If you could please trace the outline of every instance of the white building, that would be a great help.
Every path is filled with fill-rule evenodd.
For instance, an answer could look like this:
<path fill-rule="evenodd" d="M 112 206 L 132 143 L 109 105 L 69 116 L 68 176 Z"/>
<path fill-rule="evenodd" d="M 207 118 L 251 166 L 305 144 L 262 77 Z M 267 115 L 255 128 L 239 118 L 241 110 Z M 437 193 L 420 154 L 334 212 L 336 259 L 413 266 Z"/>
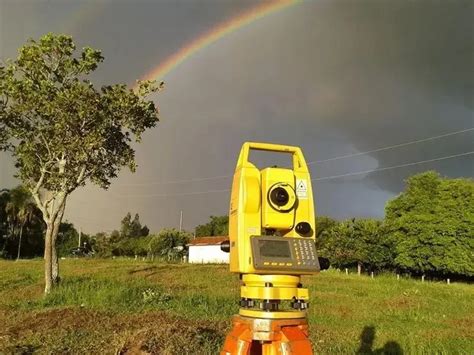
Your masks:
<path fill-rule="evenodd" d="M 223 252 L 220 248 L 221 243 L 229 238 L 225 236 L 215 236 L 213 237 L 198 237 L 191 241 L 188 245 L 188 263 L 229 263 L 229 253 Z"/>

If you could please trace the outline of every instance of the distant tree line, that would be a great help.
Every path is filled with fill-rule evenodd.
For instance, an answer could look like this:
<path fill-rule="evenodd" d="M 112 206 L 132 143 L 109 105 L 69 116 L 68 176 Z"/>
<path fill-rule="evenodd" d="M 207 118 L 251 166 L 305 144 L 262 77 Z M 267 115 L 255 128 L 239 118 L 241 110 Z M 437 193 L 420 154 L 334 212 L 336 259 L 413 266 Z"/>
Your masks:
<path fill-rule="evenodd" d="M 85 240 L 89 242 L 96 256 L 101 257 L 117 257 L 121 256 L 132 257 L 147 257 L 153 259 L 161 259 L 165 261 L 174 261 L 181 260 L 186 252 L 186 245 L 190 238 L 190 234 L 186 232 L 173 229 L 164 229 L 157 234 L 150 234 L 149 228 L 141 223 L 139 215 L 135 214 L 132 220 L 131 214 L 129 213 L 122 219 L 120 230 L 114 230 L 109 234 L 100 232 L 92 236 L 85 236 Z"/>
<path fill-rule="evenodd" d="M 228 236 L 228 223 L 229 219 L 228 216 L 210 216 L 210 220 L 207 224 L 198 225 L 195 229 L 195 237 L 214 236 Z"/>
<path fill-rule="evenodd" d="M 355 268 L 367 272 L 393 271 L 404 273 L 437 277 L 445 276 L 474 278 L 474 180 L 465 178 L 451 179 L 441 177 L 436 173 L 431 171 L 408 178 L 406 190 L 386 204 L 384 219 L 352 219 L 339 221 L 323 216 L 317 216 L 316 239 L 318 254 L 329 259 L 333 268 Z M 142 224 L 138 213 L 132 218 L 129 212 L 121 221 L 120 230 L 115 230 L 109 234 L 101 232 L 94 235 L 81 234 L 81 243 L 86 243 L 98 257 L 122 256 L 159 258 L 168 261 L 181 260 L 186 252 L 186 245 L 191 239 L 191 233 L 167 228 L 152 236 L 147 226 Z M 0 190 L 0 253 L 3 258 L 29 257 L 42 256 L 45 226 L 40 213 L 31 203 L 27 190 L 18 187 L 11 190 Z M 65 222 L 60 225 L 58 236 L 58 255 L 70 257 L 72 249 L 78 246 L 79 234 L 71 223 Z M 196 227 L 194 236 L 228 235 L 228 216 L 211 216 L 209 222 Z"/>
<path fill-rule="evenodd" d="M 140 217 L 136 213 L 132 220 L 131 214 L 127 213 L 121 222 L 120 230 L 114 230 L 110 234 L 102 232 L 92 235 L 79 232 L 72 223 L 65 221 L 60 224 L 57 242 L 57 252 L 59 257 L 72 257 L 74 251 L 80 248 L 85 250 L 90 255 L 101 257 L 117 257 L 121 256 L 134 257 L 146 257 L 168 261 L 182 260 L 186 252 L 186 246 L 191 237 L 190 233 L 173 229 L 164 229 L 156 235 L 151 235 L 148 227 L 140 222 Z M 8 259 L 42 257 L 44 250 L 44 235 L 46 227 L 41 215 L 41 211 L 31 203 L 31 195 L 22 185 L 10 190 L 6 189 L 0 190 L 0 257 Z"/>
<path fill-rule="evenodd" d="M 356 267 L 370 271 L 392 270 L 397 272 L 436 277 L 449 276 L 474 278 L 474 180 L 465 178 L 453 179 L 443 178 L 431 171 L 413 176 L 408 179 L 406 190 L 386 204 L 384 220 L 362 219 L 354 219 L 338 222 L 326 217 L 319 217 L 317 247 L 320 255 L 329 258 L 333 267 Z"/>

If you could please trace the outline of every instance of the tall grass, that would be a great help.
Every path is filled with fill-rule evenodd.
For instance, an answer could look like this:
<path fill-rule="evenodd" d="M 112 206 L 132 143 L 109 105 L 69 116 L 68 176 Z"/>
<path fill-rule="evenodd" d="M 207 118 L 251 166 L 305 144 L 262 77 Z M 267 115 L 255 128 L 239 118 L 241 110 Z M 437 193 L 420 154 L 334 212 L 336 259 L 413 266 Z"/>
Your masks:
<path fill-rule="evenodd" d="M 0 311 L 6 315 L 8 329 L 18 327 L 20 322 L 29 322 L 30 317 L 63 317 L 56 331 L 36 329 L 34 335 L 30 332 L 19 332 L 18 338 L 9 339 L 9 346 L 30 343 L 48 353 L 57 348 L 55 344 L 64 343 L 69 352 L 113 352 L 138 346 L 151 352 L 172 353 L 185 347 L 189 353 L 217 352 L 230 325 L 231 316 L 238 312 L 239 288 L 238 277 L 229 273 L 227 265 L 207 265 L 165 264 L 122 259 L 94 260 L 77 259 L 62 261 L 63 282 L 47 297 L 42 297 L 42 266 L 40 260 L 17 263 L 0 261 Z M 373 278 L 328 271 L 315 276 L 303 277 L 303 284 L 309 288 L 311 299 L 308 314 L 311 338 L 315 352 L 326 353 L 353 353 L 357 351 L 368 353 L 474 353 L 474 286 L 456 283 L 450 285 L 404 279 L 398 280 L 392 275 L 381 275 Z M 74 316 L 66 317 L 66 311 L 74 312 Z M 2 341 L 0 324 L 0 349 Z M 90 317 L 99 319 L 96 323 Z"/>

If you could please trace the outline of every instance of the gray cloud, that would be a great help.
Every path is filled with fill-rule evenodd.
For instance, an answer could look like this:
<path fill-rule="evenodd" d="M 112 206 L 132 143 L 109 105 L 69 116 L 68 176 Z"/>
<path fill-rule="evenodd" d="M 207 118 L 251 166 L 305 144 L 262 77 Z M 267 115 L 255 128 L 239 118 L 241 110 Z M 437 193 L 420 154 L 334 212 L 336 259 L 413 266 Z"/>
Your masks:
<path fill-rule="evenodd" d="M 120 218 L 128 211 L 137 211 L 153 229 L 177 224 L 180 210 L 184 210 L 185 224 L 188 228 L 204 221 L 208 215 L 226 213 L 229 196 L 225 191 L 196 195 L 181 195 L 198 191 L 226 190 L 231 186 L 228 178 L 182 184 L 157 184 L 157 182 L 231 174 L 242 142 L 248 139 L 302 145 L 308 162 L 434 136 L 473 126 L 473 93 L 472 2 L 315 1 L 302 3 L 243 27 L 197 53 L 166 76 L 167 88 L 155 98 L 162 111 L 162 121 L 157 128 L 147 134 L 142 144 L 137 147 L 138 173 L 134 175 L 124 172 L 110 190 L 105 192 L 89 187 L 73 195 L 67 217 L 90 230 L 117 228 Z M 234 2 L 210 2 L 203 7 L 184 1 L 178 4 L 142 2 L 138 7 L 126 2 L 105 5 L 100 16 L 88 19 L 88 26 L 75 29 L 80 43 L 90 43 L 104 50 L 107 60 L 97 79 L 102 82 L 131 81 L 149 70 L 186 42 L 225 18 L 253 4 L 249 2 L 237 8 Z M 315 182 L 317 212 L 343 218 L 351 216 L 382 216 L 385 201 L 403 188 L 403 180 L 411 174 L 433 168 L 448 176 L 474 176 L 473 156 L 459 158 L 367 175 Z M 473 132 L 370 155 L 318 164 L 312 167 L 312 177 L 323 177 L 435 158 L 473 150 Z M 23 44 L 18 39 L 9 44 L 8 51 Z M 262 165 L 271 162 L 257 156 Z"/>

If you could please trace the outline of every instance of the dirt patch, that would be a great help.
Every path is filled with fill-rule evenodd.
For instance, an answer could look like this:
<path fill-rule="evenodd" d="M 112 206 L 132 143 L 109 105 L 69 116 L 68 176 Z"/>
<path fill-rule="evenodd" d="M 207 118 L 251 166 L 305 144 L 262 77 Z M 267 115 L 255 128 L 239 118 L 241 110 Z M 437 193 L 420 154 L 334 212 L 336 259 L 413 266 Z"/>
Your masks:
<path fill-rule="evenodd" d="M 127 338 L 124 344 L 118 351 L 119 354 L 166 354 L 209 353 L 218 349 L 223 341 L 225 334 L 223 329 L 202 326 L 193 322 L 178 320 L 153 329 L 145 329 L 138 331 Z"/>
<path fill-rule="evenodd" d="M 23 333 L 27 332 L 44 331 L 48 331 L 60 328 L 64 329 L 85 327 L 91 324 L 98 316 L 97 312 L 86 310 L 79 310 L 68 308 L 62 309 L 54 309 L 46 311 L 38 311 L 27 314 L 16 320 L 14 325 L 7 327 L 6 332 L 15 337 L 21 337 Z M 108 317 L 102 314 L 100 318 Z"/>
<path fill-rule="evenodd" d="M 382 302 L 382 308 L 384 308 L 394 310 L 404 310 L 418 307 L 420 304 L 419 302 L 405 296 L 398 296 L 393 298 L 386 300 Z"/>
<path fill-rule="evenodd" d="M 447 320 L 444 322 L 450 325 L 450 326 L 455 328 L 456 333 L 462 336 L 470 339 L 474 339 L 474 314 L 472 314 L 468 317 L 467 317 L 456 319 Z"/>
<path fill-rule="evenodd" d="M 201 348 L 206 353 L 215 352 L 223 342 L 228 326 L 228 322 L 197 321 L 184 319 L 161 312 L 149 312 L 137 314 L 119 314 L 75 308 L 64 308 L 33 312 L 26 315 L 10 314 L 6 311 L 1 311 L 0 315 L 9 324 L 4 328 L 0 326 L 0 348 L 8 349 L 11 353 L 28 353 L 28 348 L 43 353 L 55 352 L 51 347 L 55 344 L 62 344 L 60 351 L 76 353 L 87 352 L 101 353 L 140 354 L 154 354 L 199 353 Z"/>

